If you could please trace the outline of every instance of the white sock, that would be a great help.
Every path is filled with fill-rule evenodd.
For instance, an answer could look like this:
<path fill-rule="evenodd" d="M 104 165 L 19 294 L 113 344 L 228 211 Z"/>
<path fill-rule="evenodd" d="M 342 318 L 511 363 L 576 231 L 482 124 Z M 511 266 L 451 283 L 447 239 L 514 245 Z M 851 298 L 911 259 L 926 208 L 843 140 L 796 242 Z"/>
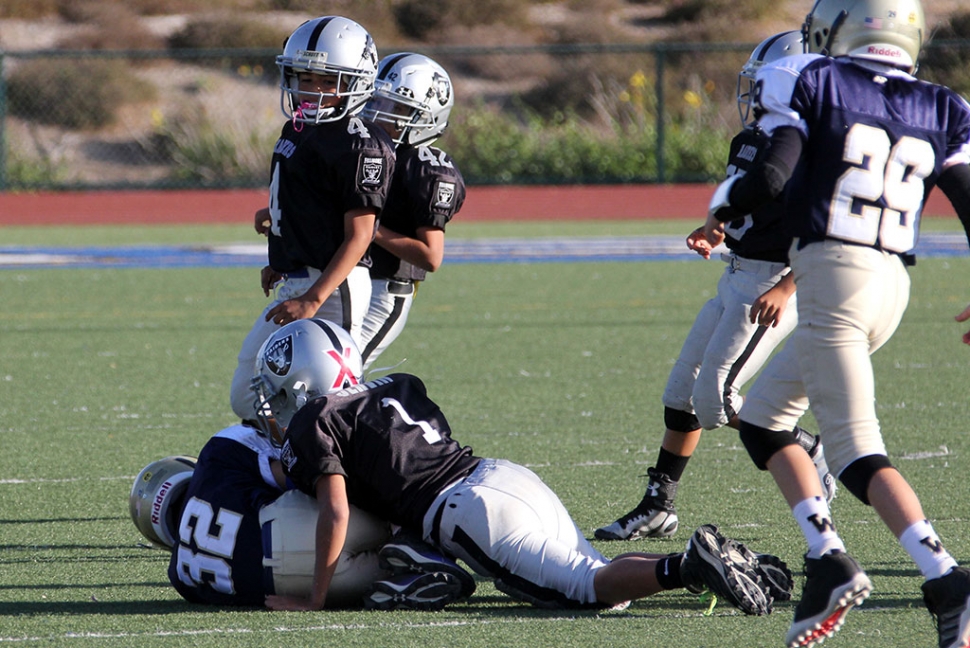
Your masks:
<path fill-rule="evenodd" d="M 952 557 L 943 547 L 931 524 L 926 519 L 913 524 L 904 531 L 899 538 L 900 543 L 917 565 L 923 576 L 928 580 L 941 577 L 958 565 Z"/>
<path fill-rule="evenodd" d="M 844 551 L 845 547 L 835 529 L 827 502 L 821 497 L 812 497 L 797 504 L 792 510 L 794 516 L 800 527 L 808 545 L 807 558 L 818 558 L 827 553 L 834 551 Z"/>

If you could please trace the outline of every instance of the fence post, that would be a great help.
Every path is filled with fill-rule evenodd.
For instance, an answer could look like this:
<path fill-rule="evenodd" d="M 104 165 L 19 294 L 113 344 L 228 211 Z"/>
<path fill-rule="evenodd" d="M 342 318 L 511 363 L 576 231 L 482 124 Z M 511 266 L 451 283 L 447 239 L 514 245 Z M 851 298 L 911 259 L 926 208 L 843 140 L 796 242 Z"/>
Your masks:
<path fill-rule="evenodd" d="M 665 96 L 664 98 L 666 48 L 661 45 L 656 51 L 655 63 L 656 67 L 656 100 L 657 104 L 656 129 L 656 151 L 657 181 L 662 184 L 666 181 L 665 158 Z"/>
<path fill-rule="evenodd" d="M 0 192 L 5 191 L 7 187 L 6 132 L 6 90 L 4 70 L 4 52 L 0 49 Z"/>

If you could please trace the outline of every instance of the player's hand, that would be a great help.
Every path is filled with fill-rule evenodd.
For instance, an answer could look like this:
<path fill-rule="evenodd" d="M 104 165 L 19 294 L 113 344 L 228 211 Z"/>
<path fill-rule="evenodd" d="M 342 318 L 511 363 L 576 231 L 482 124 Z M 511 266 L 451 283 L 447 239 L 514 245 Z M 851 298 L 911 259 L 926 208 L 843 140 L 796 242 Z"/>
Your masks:
<path fill-rule="evenodd" d="M 270 292 L 278 282 L 282 280 L 282 275 L 274 270 L 268 264 L 261 269 L 261 286 L 265 296 L 269 296 Z"/>
<path fill-rule="evenodd" d="M 955 317 L 955 320 L 959 322 L 964 322 L 970 320 L 970 306 L 966 306 L 968 307 Z M 962 339 L 964 343 L 970 345 L 970 331 L 966 332 L 968 333 L 964 333 Z"/>
<path fill-rule="evenodd" d="M 298 298 L 284 301 L 277 305 L 268 312 L 265 318 L 267 322 L 273 322 L 281 326 L 297 320 L 313 317 L 319 309 L 320 304 L 305 301 Z"/>
<path fill-rule="evenodd" d="M 696 252 L 705 259 L 710 259 L 713 247 L 704 235 L 704 228 L 703 226 L 696 229 L 686 237 L 686 241 L 687 247 L 691 250 Z"/>
<path fill-rule="evenodd" d="M 312 611 L 317 609 L 312 606 L 310 599 L 292 596 L 270 595 L 265 598 L 265 606 L 271 610 L 280 611 Z"/>
<path fill-rule="evenodd" d="M 717 220 L 711 212 L 708 217 L 703 229 L 703 235 L 709 245 L 712 249 L 722 243 L 725 238 L 725 223 Z"/>
<path fill-rule="evenodd" d="M 752 324 L 769 327 L 776 327 L 782 318 L 788 303 L 788 295 L 784 295 L 779 289 L 773 287 L 760 296 L 752 303 L 750 313 L 750 320 Z"/>
<path fill-rule="evenodd" d="M 268 206 L 255 211 L 254 223 L 254 227 L 257 234 L 268 236 L 271 230 L 271 219 Z"/>

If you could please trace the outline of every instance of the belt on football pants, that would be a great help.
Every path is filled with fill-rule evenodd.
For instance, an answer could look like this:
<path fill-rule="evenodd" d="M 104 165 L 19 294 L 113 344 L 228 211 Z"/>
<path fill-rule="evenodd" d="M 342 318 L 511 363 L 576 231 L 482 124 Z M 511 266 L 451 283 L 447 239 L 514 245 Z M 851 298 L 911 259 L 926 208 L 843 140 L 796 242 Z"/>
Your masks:
<path fill-rule="evenodd" d="M 732 253 L 721 253 L 721 260 L 728 264 L 732 271 L 741 271 L 768 277 L 776 275 L 783 271 L 788 265 L 782 262 L 774 262 L 743 257 L 738 256 Z"/>
<path fill-rule="evenodd" d="M 387 289 L 389 294 L 404 295 L 408 295 L 413 293 L 414 289 L 413 283 L 409 281 L 387 280 Z"/>
<path fill-rule="evenodd" d="M 300 269 L 288 272 L 281 273 L 285 279 L 294 279 L 309 278 L 309 270 L 305 267 Z"/>

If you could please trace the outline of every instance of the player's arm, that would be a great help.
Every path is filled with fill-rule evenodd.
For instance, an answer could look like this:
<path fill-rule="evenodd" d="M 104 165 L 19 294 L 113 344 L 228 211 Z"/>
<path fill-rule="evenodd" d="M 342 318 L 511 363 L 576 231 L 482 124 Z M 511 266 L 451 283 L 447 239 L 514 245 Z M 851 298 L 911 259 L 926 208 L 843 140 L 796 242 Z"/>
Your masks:
<path fill-rule="evenodd" d="M 365 254 L 373 238 L 377 212 L 373 207 L 351 209 L 344 215 L 344 240 L 315 283 L 302 295 L 296 298 L 282 302 L 267 313 L 266 321 L 274 321 L 282 325 L 300 319 L 312 317 L 324 302 L 339 286 L 343 282 Z"/>
<path fill-rule="evenodd" d="M 350 513 L 344 476 L 336 474 L 324 474 L 319 477 L 315 485 L 315 492 L 318 508 L 318 517 L 316 529 L 315 562 L 311 595 L 309 599 L 290 596 L 267 596 L 266 606 L 275 610 L 320 610 L 325 606 L 327 593 L 346 539 Z"/>
<path fill-rule="evenodd" d="M 941 189 L 953 206 L 965 230 L 970 243 L 970 165 L 960 163 L 945 167 L 936 185 Z M 970 305 L 954 318 L 959 322 L 964 322 L 970 320 Z M 970 330 L 961 336 L 964 343 L 970 345 Z"/>
<path fill-rule="evenodd" d="M 380 224 L 373 242 L 399 258 L 428 272 L 434 272 L 439 268 L 443 260 L 445 231 L 441 228 L 425 226 L 417 229 L 415 238 L 409 238 Z"/>
<path fill-rule="evenodd" d="M 747 173 L 732 176 L 718 186 L 710 202 L 707 222 L 705 226 L 705 233 L 713 233 L 719 223 L 734 220 L 754 212 L 779 197 L 791 176 L 800 157 L 804 144 L 803 136 L 796 127 L 782 126 L 773 131 L 766 154 Z"/>

